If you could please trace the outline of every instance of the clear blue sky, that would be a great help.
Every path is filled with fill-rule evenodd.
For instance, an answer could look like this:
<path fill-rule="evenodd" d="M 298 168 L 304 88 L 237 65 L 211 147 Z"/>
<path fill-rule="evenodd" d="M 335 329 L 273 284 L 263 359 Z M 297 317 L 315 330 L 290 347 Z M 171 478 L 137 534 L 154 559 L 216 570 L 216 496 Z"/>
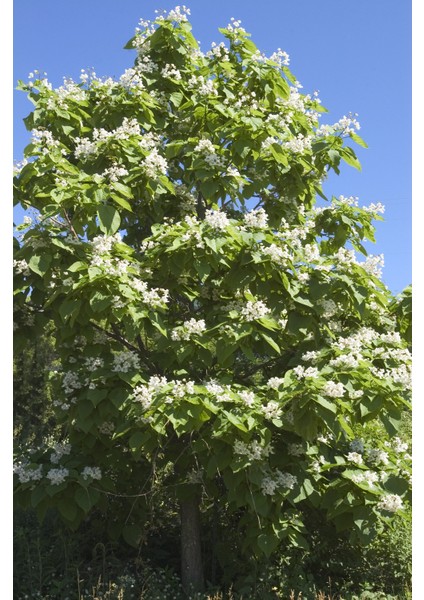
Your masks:
<path fill-rule="evenodd" d="M 251 1 L 247 0 L 187 0 L 195 37 L 200 41 L 202 50 L 207 52 L 212 41 L 223 41 L 217 27 L 226 27 L 231 17 L 240 19 L 259 49 L 269 55 L 279 47 L 289 53 L 293 72 L 302 84 L 304 94 L 318 90 L 322 103 L 330 111 L 321 122 L 331 123 L 350 112 L 358 113 L 362 136 L 368 144 L 369 149 L 355 148 L 362 165 L 362 171 L 358 172 L 346 165 L 339 176 L 332 176 L 323 189 L 329 195 L 358 196 L 360 205 L 381 201 L 386 207 L 385 220 L 377 225 L 377 243 L 366 246 L 370 254 L 385 254 L 383 280 L 395 294 L 411 282 L 411 209 L 412 205 L 411 152 L 411 25 L 411 4 L 410 0 L 278 0 Z M 141 18 L 154 19 L 154 9 L 172 9 L 179 2 L 166 0 L 73 0 L 69 2 L 54 0 L 16 0 L 14 4 L 14 80 L 25 79 L 34 68 L 46 72 L 54 86 L 61 85 L 63 75 L 78 79 L 82 68 L 93 67 L 99 76 L 118 76 L 134 62 L 135 52 L 122 50 Z M 19 161 L 30 136 L 21 121 L 33 107 L 22 92 L 15 92 L 14 119 L 14 158 Z"/>

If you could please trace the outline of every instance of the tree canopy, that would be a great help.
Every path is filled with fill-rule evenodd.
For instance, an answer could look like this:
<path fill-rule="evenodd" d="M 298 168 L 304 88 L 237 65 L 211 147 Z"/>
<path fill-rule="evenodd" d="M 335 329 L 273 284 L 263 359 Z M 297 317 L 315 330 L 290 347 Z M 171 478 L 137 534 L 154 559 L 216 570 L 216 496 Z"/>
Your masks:
<path fill-rule="evenodd" d="M 306 504 L 320 508 L 341 529 L 350 529 L 364 541 L 410 501 L 410 458 L 397 430 L 402 411 L 409 408 L 410 378 L 407 314 L 381 280 L 382 257 L 367 254 L 363 242 L 374 239 L 374 221 L 384 209 L 379 203 L 361 207 L 354 197 L 326 198 L 323 188 L 329 170 L 338 173 L 342 163 L 361 168 L 350 143 L 364 145 L 355 115 L 344 116 L 331 126 L 319 124 L 325 110 L 316 94 L 306 94 L 289 68 L 289 56 L 279 48 L 270 58 L 260 52 L 236 19 L 220 31 L 226 40 L 202 54 L 193 35 L 185 7 L 179 7 L 149 23 L 144 20 L 126 47 L 136 52 L 135 64 L 114 80 L 83 71 L 80 83 L 68 79 L 56 89 L 38 73 L 21 86 L 35 107 L 24 122 L 33 135 L 14 179 L 16 203 L 34 212 L 18 229 L 15 247 L 16 350 L 53 324 L 59 365 L 53 375 L 52 403 L 62 435 L 35 448 L 20 449 L 16 467 L 17 492 L 22 502 L 34 506 L 41 516 L 54 505 L 69 525 L 76 528 L 93 507 L 106 511 L 115 496 L 128 496 L 133 506 L 128 514 L 109 513 L 109 533 L 137 545 L 141 535 L 144 515 L 161 489 L 181 499 L 200 495 L 204 511 L 218 501 L 237 517 L 245 550 L 269 556 L 281 543 L 308 544 L 301 511 Z M 366 429 L 373 421 L 383 424 L 387 435 L 377 440 L 367 440 Z"/>

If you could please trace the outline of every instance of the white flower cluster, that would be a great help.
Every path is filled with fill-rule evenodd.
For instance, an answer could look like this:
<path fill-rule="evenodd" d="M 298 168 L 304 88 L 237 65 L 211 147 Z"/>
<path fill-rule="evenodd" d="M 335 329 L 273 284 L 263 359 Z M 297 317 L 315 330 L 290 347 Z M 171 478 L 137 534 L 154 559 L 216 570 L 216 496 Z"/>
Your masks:
<path fill-rule="evenodd" d="M 389 457 L 388 452 L 385 451 L 380 449 L 370 449 L 367 454 L 368 456 L 368 460 L 373 463 L 377 465 L 381 463 L 381 464 L 386 465 L 389 463 Z"/>
<path fill-rule="evenodd" d="M 255 401 L 255 396 L 253 392 L 248 390 L 244 390 L 238 393 L 239 396 L 242 401 L 246 406 L 251 407 L 254 405 Z"/>
<path fill-rule="evenodd" d="M 215 380 L 211 380 L 205 384 L 207 390 L 217 401 L 222 402 L 231 402 L 232 400 L 230 394 L 231 390 L 231 386 L 227 384 L 225 387 L 219 384 Z"/>
<path fill-rule="evenodd" d="M 247 444 L 237 439 L 234 443 L 234 449 L 235 453 L 240 455 L 247 456 L 249 460 L 260 460 L 267 457 L 273 453 L 273 449 L 271 445 L 261 446 L 258 441 L 254 440 L 249 444 Z"/>
<path fill-rule="evenodd" d="M 122 239 L 120 233 L 116 233 L 111 236 L 103 235 L 95 236 L 91 242 L 93 251 L 96 254 L 106 254 L 110 252 L 112 248 L 115 243 L 120 243 Z"/>
<path fill-rule="evenodd" d="M 343 396 L 345 391 L 344 387 L 342 383 L 336 383 L 332 381 L 328 381 L 324 387 L 322 391 L 326 396 L 337 398 Z"/>
<path fill-rule="evenodd" d="M 301 365 L 299 365 L 292 369 L 296 376 L 299 380 L 306 378 L 315 378 L 319 376 L 319 372 L 317 368 L 313 367 L 309 367 L 305 369 L 306 368 Z"/>
<path fill-rule="evenodd" d="M 211 50 L 206 53 L 207 58 L 217 58 L 224 62 L 229 62 L 230 58 L 229 57 L 229 50 L 222 41 L 218 46 L 214 41 L 211 45 Z"/>
<path fill-rule="evenodd" d="M 315 351 L 307 351 L 301 357 L 303 361 L 307 362 L 311 362 L 313 363 L 317 361 L 319 356 L 319 352 Z"/>
<path fill-rule="evenodd" d="M 269 401 L 266 405 L 261 407 L 261 409 L 266 418 L 270 420 L 275 419 L 281 416 L 282 412 L 282 410 L 279 404 L 275 401 Z"/>
<path fill-rule="evenodd" d="M 219 210 L 215 210 L 207 209 L 205 217 L 205 221 L 208 225 L 214 229 L 219 230 L 225 230 L 228 225 L 229 225 L 229 221 L 227 215 Z"/>
<path fill-rule="evenodd" d="M 194 90 L 201 96 L 217 96 L 218 92 L 212 79 L 206 79 L 201 75 L 192 75 L 188 81 L 188 85 L 189 89 Z"/>
<path fill-rule="evenodd" d="M 341 355 L 329 361 L 329 365 L 338 368 L 345 368 L 352 369 L 358 367 L 360 356 L 359 354 L 355 355 L 356 354 L 349 354 L 345 355 Z"/>
<path fill-rule="evenodd" d="M 362 209 L 367 212 L 384 214 L 385 210 L 385 206 L 382 203 L 378 202 L 377 204 L 371 203 L 371 204 L 367 206 L 363 206 Z"/>
<path fill-rule="evenodd" d="M 66 395 L 70 395 L 76 390 L 81 389 L 83 384 L 80 379 L 79 374 L 71 371 L 68 371 L 63 375 L 62 386 Z"/>
<path fill-rule="evenodd" d="M 370 487 L 374 487 L 374 484 L 379 481 L 379 477 L 378 473 L 371 471 L 367 470 L 367 471 L 362 472 L 352 475 L 352 480 L 356 483 L 367 483 Z"/>
<path fill-rule="evenodd" d="M 241 27 L 241 21 L 237 20 L 233 17 L 231 17 L 230 22 L 227 26 L 226 28 L 229 32 L 237 34 L 238 33 L 246 33 L 245 29 Z"/>
<path fill-rule="evenodd" d="M 69 455 L 71 451 L 71 446 L 69 443 L 59 442 L 54 444 L 53 449 L 54 451 L 51 455 L 50 459 L 51 463 L 56 464 L 58 464 L 63 456 L 65 455 Z"/>
<path fill-rule="evenodd" d="M 324 137 L 337 134 L 341 134 L 342 136 L 346 136 L 360 129 L 360 125 L 356 118 L 357 114 L 353 115 L 351 114 L 347 116 L 344 116 L 336 123 L 332 125 L 321 125 L 319 129 L 316 132 L 317 137 Z"/>
<path fill-rule="evenodd" d="M 197 320 L 192 318 L 189 320 L 184 322 L 182 326 L 175 329 L 171 332 L 171 339 L 175 341 L 179 341 L 183 340 L 187 341 L 190 340 L 193 335 L 198 335 L 206 330 L 206 324 L 203 319 Z"/>
<path fill-rule="evenodd" d="M 275 52 L 270 56 L 270 60 L 276 62 L 280 67 L 284 65 L 284 66 L 288 66 L 290 64 L 290 60 L 289 56 L 286 51 L 282 51 L 279 47 L 276 52 Z"/>
<path fill-rule="evenodd" d="M 403 502 L 400 496 L 395 494 L 389 494 L 384 496 L 377 505 L 379 509 L 394 513 L 403 508 Z"/>
<path fill-rule="evenodd" d="M 31 481 L 38 481 L 43 478 L 42 469 L 42 465 L 40 465 L 36 468 L 30 467 L 28 463 L 24 462 L 25 463 L 15 463 L 13 466 L 13 471 L 18 477 L 20 483 L 27 483 Z"/>
<path fill-rule="evenodd" d="M 270 389 L 278 390 L 279 386 L 283 384 L 285 379 L 277 377 L 273 377 L 268 380 L 267 385 Z"/>
<path fill-rule="evenodd" d="M 297 481 L 297 477 L 292 475 L 289 473 L 282 473 L 280 470 L 276 469 L 274 474 L 270 476 L 265 476 L 261 483 L 262 493 L 266 495 L 274 495 L 277 489 L 280 487 L 291 489 L 293 489 Z"/>
<path fill-rule="evenodd" d="M 14 260 L 13 263 L 13 267 L 15 270 L 16 274 L 21 274 L 25 276 L 29 276 L 30 274 L 29 266 L 26 260 L 22 259 L 23 260 Z"/>
<path fill-rule="evenodd" d="M 121 75 L 119 80 L 121 84 L 125 89 L 133 91 L 140 91 L 144 89 L 142 78 L 138 69 L 134 68 L 130 68 L 125 70 L 123 74 Z"/>
<path fill-rule="evenodd" d="M 68 469 L 63 467 L 59 467 L 59 468 L 50 469 L 47 474 L 46 477 L 51 480 L 50 481 L 52 485 L 58 485 L 64 482 L 66 478 L 69 474 L 69 470 Z"/>
<path fill-rule="evenodd" d="M 283 145 L 294 153 L 298 153 L 301 154 L 311 149 L 312 142 L 313 138 L 304 135 L 299 133 L 297 136 L 285 142 Z"/>
<path fill-rule="evenodd" d="M 260 209 L 250 211 L 244 215 L 244 221 L 247 226 L 262 229 L 266 228 L 268 223 L 268 216 L 263 208 L 258 208 Z"/>
<path fill-rule="evenodd" d="M 244 319 L 249 322 L 262 318 L 266 315 L 271 312 L 264 302 L 260 300 L 256 301 L 248 301 L 246 305 L 241 309 L 241 314 Z"/>
<path fill-rule="evenodd" d="M 368 255 L 365 261 L 361 263 L 358 263 L 366 272 L 380 279 L 382 275 L 382 267 L 384 267 L 384 256 L 385 255 L 381 254 L 377 256 L 372 255 Z"/>
<path fill-rule="evenodd" d="M 43 153 L 46 154 L 49 152 L 49 148 L 56 147 L 60 145 L 59 141 L 55 140 L 52 133 L 50 131 L 41 129 L 34 129 L 31 131 L 32 137 L 32 144 L 44 145 L 47 147 L 43 148 Z"/>
<path fill-rule="evenodd" d="M 139 292 L 143 303 L 153 308 L 162 307 L 169 302 L 169 290 L 162 288 L 154 288 L 148 289 L 148 286 L 146 282 L 136 279 L 134 279 L 131 284 L 133 288 Z"/>
<path fill-rule="evenodd" d="M 86 480 L 88 479 L 99 480 L 102 478 L 102 473 L 100 468 L 98 467 L 93 467 L 85 466 L 81 474 L 83 478 Z"/>
<path fill-rule="evenodd" d="M 141 165 L 144 170 L 148 178 L 156 179 L 162 175 L 166 175 L 168 167 L 168 164 L 165 158 L 159 154 L 157 148 L 154 148 L 148 156 L 142 161 Z"/>
<path fill-rule="evenodd" d="M 161 73 L 162 77 L 174 79 L 178 81 L 182 79 L 181 73 L 180 72 L 176 67 L 174 64 L 166 64 L 164 68 L 162 69 Z"/>
<path fill-rule="evenodd" d="M 347 460 L 350 462 L 352 462 L 359 465 L 363 463 L 363 459 L 361 454 L 357 452 L 349 452 L 347 455 Z"/>
<path fill-rule="evenodd" d="M 291 257 L 288 251 L 275 244 L 270 244 L 272 245 L 262 248 L 262 254 L 270 257 L 271 261 L 281 265 L 288 259 Z"/>
<path fill-rule="evenodd" d="M 123 351 L 116 353 L 113 357 L 113 363 L 112 372 L 122 372 L 126 373 L 132 370 L 140 370 L 140 364 L 139 359 L 136 353 L 132 351 Z"/>
<path fill-rule="evenodd" d="M 104 365 L 104 361 L 102 358 L 98 357 L 85 357 L 84 362 L 86 369 L 90 371 L 94 371 L 99 368 L 102 368 Z"/>
<path fill-rule="evenodd" d="M 181 6 L 177 6 L 173 9 L 168 12 L 165 10 L 156 10 L 155 13 L 158 14 L 157 21 L 167 20 L 168 21 L 172 21 L 177 23 L 186 22 L 188 19 L 187 15 L 190 15 L 190 9 L 183 5 Z"/>
<path fill-rule="evenodd" d="M 164 387 L 168 385 L 167 377 L 151 376 L 147 384 L 148 385 L 139 385 L 134 388 L 133 392 L 133 396 L 135 401 L 141 404 L 144 410 L 148 410 L 151 405 L 153 400 L 154 394 L 162 391 Z"/>
<path fill-rule="evenodd" d="M 124 177 L 124 176 L 128 175 L 128 171 L 125 167 L 121 166 L 115 163 L 110 167 L 105 169 L 101 175 L 101 177 L 109 179 L 109 181 L 114 182 L 118 182 L 120 178 Z"/>

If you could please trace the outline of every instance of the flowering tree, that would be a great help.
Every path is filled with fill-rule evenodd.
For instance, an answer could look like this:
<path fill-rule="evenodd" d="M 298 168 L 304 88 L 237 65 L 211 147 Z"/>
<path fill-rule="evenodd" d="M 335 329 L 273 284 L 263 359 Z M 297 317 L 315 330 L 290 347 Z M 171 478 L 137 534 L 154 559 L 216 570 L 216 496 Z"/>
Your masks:
<path fill-rule="evenodd" d="M 132 496 L 139 509 L 147 511 L 158 487 L 165 487 L 180 500 L 182 527 L 182 573 L 184 585 L 201 589 L 200 512 L 207 509 L 201 499 L 224 503 L 227 511 L 237 513 L 246 551 L 269 556 L 282 543 L 306 545 L 301 507 L 310 504 L 324 510 L 340 529 L 349 528 L 365 539 L 409 501 L 409 454 L 396 429 L 402 412 L 408 406 L 410 359 L 407 343 L 397 330 L 396 302 L 380 279 L 382 256 L 368 256 L 362 243 L 375 237 L 372 222 L 384 208 L 380 204 L 360 208 L 356 198 L 334 198 L 317 206 L 317 195 L 326 200 L 321 186 L 330 169 L 338 173 L 341 161 L 359 169 L 358 160 L 346 141 L 366 145 L 356 133 L 360 126 L 353 116 L 345 116 L 332 126 L 318 124 L 324 109 L 316 95 L 305 95 L 289 68 L 289 56 L 280 49 L 269 58 L 260 52 L 237 20 L 220 31 L 227 40 L 203 54 L 190 31 L 186 7 L 179 7 L 151 22 L 142 22 L 126 48 L 137 50 L 136 63 L 117 80 L 82 71 L 80 84 L 68 79 L 57 89 L 36 73 L 20 85 L 36 107 L 25 121 L 33 136 L 15 178 L 16 202 L 36 213 L 19 227 L 15 258 L 17 351 L 21 340 L 40 335 L 48 323 L 54 323 L 56 349 L 62 365 L 51 375 L 57 387 L 53 402 L 64 435 L 40 447 L 22 450 L 15 467 L 18 497 L 42 514 L 55 505 L 69 526 L 76 527 L 95 506 L 105 511 L 116 494 Z M 137 545 L 144 522 L 108 512 L 110 533 Z M 367 424 L 376 420 L 384 425 L 388 437 L 371 445 L 364 441 Z"/>

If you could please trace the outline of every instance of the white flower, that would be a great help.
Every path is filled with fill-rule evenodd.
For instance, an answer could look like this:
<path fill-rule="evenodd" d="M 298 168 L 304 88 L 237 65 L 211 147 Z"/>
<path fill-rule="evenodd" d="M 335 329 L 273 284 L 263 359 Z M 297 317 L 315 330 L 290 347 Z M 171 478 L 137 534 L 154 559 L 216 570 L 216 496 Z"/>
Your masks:
<path fill-rule="evenodd" d="M 85 466 L 81 474 L 83 478 L 87 480 L 87 479 L 91 478 L 96 480 L 100 480 L 102 477 L 102 473 L 100 468 L 98 467 L 91 467 Z"/>
<path fill-rule="evenodd" d="M 268 380 L 267 385 L 270 389 L 278 390 L 279 386 L 283 384 L 285 379 L 277 377 L 273 377 Z"/>
<path fill-rule="evenodd" d="M 342 383 L 336 383 L 332 381 L 328 381 L 322 390 L 325 395 L 331 397 L 342 397 L 344 394 L 344 387 Z"/>
<path fill-rule="evenodd" d="M 159 155 L 157 148 L 153 148 L 150 154 L 143 160 L 141 164 L 146 174 L 150 178 L 155 179 L 162 175 L 166 175 L 168 167 L 168 164 L 165 158 Z"/>
<path fill-rule="evenodd" d="M 171 340 L 190 340 L 193 335 L 198 335 L 206 330 L 206 324 L 203 319 L 197 320 L 193 318 L 183 323 L 183 324 L 180 328 L 174 329 L 171 333 Z"/>
<path fill-rule="evenodd" d="M 378 464 L 380 463 L 386 465 L 389 463 L 389 456 L 387 452 L 379 449 L 370 449 L 368 452 L 368 460 L 373 463 Z"/>
<path fill-rule="evenodd" d="M 205 222 L 211 227 L 218 230 L 225 230 L 228 225 L 229 225 L 229 221 L 227 215 L 219 210 L 207 210 L 205 217 Z"/>
<path fill-rule="evenodd" d="M 356 464 L 358 464 L 358 465 L 363 463 L 363 460 L 362 455 L 357 452 L 349 452 L 347 455 L 347 460 Z"/>
<path fill-rule="evenodd" d="M 50 480 L 52 485 L 58 485 L 64 482 L 66 478 L 69 474 L 69 470 L 65 468 L 61 467 L 60 468 L 54 469 L 50 469 L 47 474 L 46 477 Z"/>
<path fill-rule="evenodd" d="M 388 494 L 381 499 L 377 506 L 379 509 L 384 510 L 390 512 L 396 512 L 403 508 L 403 502 L 400 496 L 395 494 Z"/>
<path fill-rule="evenodd" d="M 293 371 L 299 380 L 305 378 L 315 378 L 319 376 L 319 372 L 317 368 L 313 367 L 309 367 L 305 369 L 303 366 L 299 365 L 293 369 Z"/>
<path fill-rule="evenodd" d="M 132 351 L 123 351 L 115 354 L 113 358 L 114 363 L 112 369 L 113 372 L 124 372 L 126 373 L 132 370 L 140 370 L 140 364 L 139 359 L 136 353 Z"/>
<path fill-rule="evenodd" d="M 268 216 L 263 208 L 260 208 L 256 210 L 252 210 L 244 215 L 244 220 L 247 226 L 252 227 L 258 228 L 262 229 L 267 227 Z"/>
<path fill-rule="evenodd" d="M 244 390 L 240 392 L 239 391 L 239 396 L 244 403 L 249 407 L 252 407 L 254 403 L 255 399 L 254 393 L 250 391 Z"/>
<path fill-rule="evenodd" d="M 248 301 L 245 307 L 241 308 L 241 313 L 246 321 L 253 321 L 262 318 L 271 311 L 270 310 L 263 301 Z"/>

